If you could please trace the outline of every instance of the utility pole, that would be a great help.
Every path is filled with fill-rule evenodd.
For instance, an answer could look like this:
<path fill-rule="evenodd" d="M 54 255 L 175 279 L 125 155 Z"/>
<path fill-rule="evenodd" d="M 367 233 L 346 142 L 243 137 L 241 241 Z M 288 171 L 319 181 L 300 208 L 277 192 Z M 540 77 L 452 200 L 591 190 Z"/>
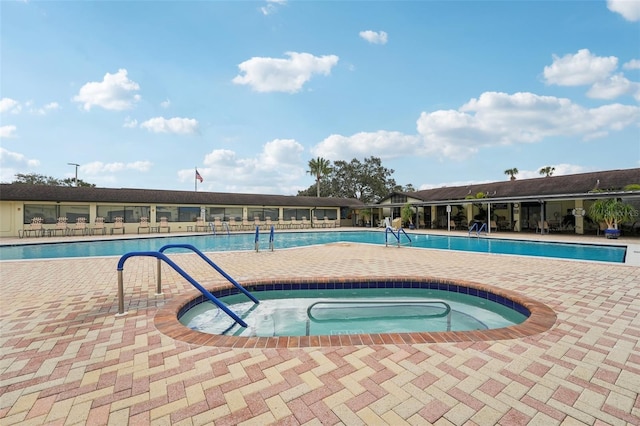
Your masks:
<path fill-rule="evenodd" d="M 78 167 L 81 165 L 74 163 L 68 163 L 68 165 L 76 166 L 75 167 L 75 177 L 74 184 L 75 182 L 75 187 L 78 187 Z"/>

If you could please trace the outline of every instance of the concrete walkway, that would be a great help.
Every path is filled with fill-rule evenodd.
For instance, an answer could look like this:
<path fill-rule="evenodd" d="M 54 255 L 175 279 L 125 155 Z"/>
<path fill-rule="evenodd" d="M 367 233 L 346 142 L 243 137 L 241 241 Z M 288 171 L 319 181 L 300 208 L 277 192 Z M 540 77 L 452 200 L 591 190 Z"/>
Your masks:
<path fill-rule="evenodd" d="M 263 279 L 388 276 L 393 277 L 419 276 L 468 281 L 513 291 L 543 303 L 554 310 L 558 320 L 550 330 L 520 339 L 469 342 L 361 345 L 327 347 L 243 349 L 205 346 L 164 335 L 153 325 L 157 311 L 179 295 L 197 293 L 176 273 L 163 267 L 163 296 L 155 296 L 156 259 L 135 257 L 127 261 L 124 277 L 127 316 L 117 317 L 117 258 L 92 258 L 0 262 L 0 425 L 54 424 L 261 425 L 271 424 L 420 425 L 566 424 L 611 425 L 640 424 L 640 269 L 636 266 L 340 243 L 289 250 L 210 254 L 213 260 L 239 282 Z M 171 254 L 172 258 L 207 288 L 221 285 L 225 282 L 194 254 Z"/>

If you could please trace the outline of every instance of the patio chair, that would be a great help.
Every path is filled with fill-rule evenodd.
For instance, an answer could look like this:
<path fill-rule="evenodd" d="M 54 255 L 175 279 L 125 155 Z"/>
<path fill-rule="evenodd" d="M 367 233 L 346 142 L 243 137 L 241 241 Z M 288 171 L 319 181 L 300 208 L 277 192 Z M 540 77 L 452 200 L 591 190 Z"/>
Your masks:
<path fill-rule="evenodd" d="M 301 228 L 306 229 L 310 227 L 310 223 L 306 216 L 303 216 L 301 219 Z"/>
<path fill-rule="evenodd" d="M 450 220 L 449 223 L 450 228 L 454 230 L 458 229 L 457 228 L 456 222 L 454 220 Z"/>
<path fill-rule="evenodd" d="M 166 229 L 168 234 L 169 232 L 170 234 L 170 226 L 167 218 L 165 217 L 161 217 L 160 220 L 158 228 L 158 232 L 162 232 L 163 229 Z"/>
<path fill-rule="evenodd" d="M 247 218 L 244 218 L 243 217 L 241 226 L 242 230 L 251 230 L 252 226 L 253 226 Z"/>
<path fill-rule="evenodd" d="M 87 235 L 89 230 L 87 226 L 86 219 L 85 217 L 77 217 L 76 222 L 73 227 L 69 227 L 69 235 L 76 235 L 76 233 L 80 233 L 80 235 Z"/>
<path fill-rule="evenodd" d="M 277 228 L 280 229 L 286 229 L 291 225 L 282 218 L 279 218 L 277 224 Z"/>
<path fill-rule="evenodd" d="M 271 220 L 271 218 L 270 216 L 266 216 L 265 219 L 265 229 L 270 230 L 271 228 L 274 224 Z"/>
<path fill-rule="evenodd" d="M 258 229 L 262 229 L 264 225 L 264 224 L 257 215 L 254 218 L 254 222 L 253 226 L 255 230 L 256 226 Z"/>
<path fill-rule="evenodd" d="M 125 233 L 125 229 L 124 224 L 123 217 L 115 217 L 114 220 L 114 226 L 111 228 L 110 233 L 112 235 L 116 232 L 122 231 L 123 236 Z"/>
<path fill-rule="evenodd" d="M 239 229 L 241 225 L 237 223 L 234 217 L 230 217 L 228 222 L 230 231 L 234 231 Z"/>
<path fill-rule="evenodd" d="M 223 229 L 222 221 L 220 217 L 214 217 L 214 220 L 213 225 L 215 228 L 216 232 L 224 230 Z"/>
<path fill-rule="evenodd" d="M 95 235 L 99 232 L 103 235 L 107 234 L 106 233 L 106 225 L 105 227 L 104 217 L 96 217 L 94 222 L 94 226 L 91 229 L 91 235 Z"/>
<path fill-rule="evenodd" d="M 498 226 L 496 221 L 495 220 L 491 220 L 490 223 L 490 230 L 493 231 L 497 232 L 498 230 Z"/>
<path fill-rule="evenodd" d="M 69 229 L 67 221 L 68 221 L 67 217 L 58 217 L 56 224 L 56 226 L 49 231 L 51 235 L 55 236 L 59 233 L 64 236 L 70 235 L 69 234 Z"/>
<path fill-rule="evenodd" d="M 199 216 L 196 220 L 195 229 L 196 232 L 201 232 L 210 230 L 209 229 L 209 225 L 205 223 L 204 218 L 200 217 Z"/>
<path fill-rule="evenodd" d="M 323 219 L 323 227 L 328 227 L 326 228 L 335 227 L 335 223 L 333 220 L 329 220 L 327 216 L 326 215 Z"/>
<path fill-rule="evenodd" d="M 544 221 L 544 224 L 542 221 L 538 221 L 536 227 L 536 233 L 540 233 L 543 234 L 547 233 L 548 234 L 550 230 L 549 225 L 547 221 Z"/>
<path fill-rule="evenodd" d="M 292 229 L 297 229 L 301 228 L 301 224 L 295 217 L 291 217 L 291 219 L 289 227 Z"/>
<path fill-rule="evenodd" d="M 20 239 L 24 236 L 31 236 L 32 232 L 35 236 L 39 237 L 44 235 L 43 218 L 39 217 L 34 217 L 29 225 L 22 230 L 18 232 Z"/>
<path fill-rule="evenodd" d="M 139 235 L 141 230 L 146 230 L 148 234 L 149 232 L 150 234 L 150 225 L 147 217 L 140 217 L 140 221 L 138 227 L 138 233 Z"/>

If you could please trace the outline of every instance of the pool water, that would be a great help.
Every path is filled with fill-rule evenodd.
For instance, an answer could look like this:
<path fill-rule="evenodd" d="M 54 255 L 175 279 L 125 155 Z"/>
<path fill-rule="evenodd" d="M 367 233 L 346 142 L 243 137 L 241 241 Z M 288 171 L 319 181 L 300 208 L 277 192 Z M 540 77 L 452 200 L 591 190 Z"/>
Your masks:
<path fill-rule="evenodd" d="M 87 242 L 46 243 L 46 239 L 39 239 L 32 244 L 0 246 L 0 260 L 34 259 L 103 256 L 120 256 L 126 253 L 137 251 L 155 251 L 167 244 L 190 244 L 204 252 L 227 251 L 249 251 L 255 249 L 255 234 L 251 233 L 224 235 L 169 236 L 146 238 L 103 240 Z M 626 247 L 606 245 L 552 243 L 477 237 L 446 236 L 426 234 L 410 234 L 412 247 L 533 256 L 624 263 Z M 335 231 L 333 232 L 289 232 L 275 233 L 274 248 L 279 249 L 342 242 L 385 244 L 385 233 L 380 231 Z M 269 234 L 261 234 L 259 248 L 264 251 L 269 249 Z M 389 234 L 388 241 L 390 246 L 394 246 L 398 242 Z M 401 235 L 401 245 L 409 245 L 406 236 Z"/>
<path fill-rule="evenodd" d="M 225 313 L 209 301 L 201 303 L 187 310 L 179 319 L 181 323 L 192 329 L 207 333 L 251 337 L 294 336 L 418 332 L 466 331 L 501 328 L 522 323 L 528 316 L 499 303 L 470 295 L 442 290 L 371 288 L 367 289 L 263 291 L 259 293 L 260 304 L 254 304 L 241 294 L 223 297 L 221 301 L 247 323 L 247 328 L 239 326 Z"/>

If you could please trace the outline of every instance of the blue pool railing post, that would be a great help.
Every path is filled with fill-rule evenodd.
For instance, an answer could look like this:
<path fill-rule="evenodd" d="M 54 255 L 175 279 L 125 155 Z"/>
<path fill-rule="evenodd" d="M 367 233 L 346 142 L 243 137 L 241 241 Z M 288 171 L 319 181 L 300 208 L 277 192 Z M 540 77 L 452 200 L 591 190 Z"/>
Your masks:
<path fill-rule="evenodd" d="M 272 251 L 274 251 L 274 227 L 272 224 L 270 231 L 269 244 L 271 252 Z"/>
<path fill-rule="evenodd" d="M 259 226 L 256 226 L 255 239 L 255 251 L 258 252 L 259 250 Z"/>

